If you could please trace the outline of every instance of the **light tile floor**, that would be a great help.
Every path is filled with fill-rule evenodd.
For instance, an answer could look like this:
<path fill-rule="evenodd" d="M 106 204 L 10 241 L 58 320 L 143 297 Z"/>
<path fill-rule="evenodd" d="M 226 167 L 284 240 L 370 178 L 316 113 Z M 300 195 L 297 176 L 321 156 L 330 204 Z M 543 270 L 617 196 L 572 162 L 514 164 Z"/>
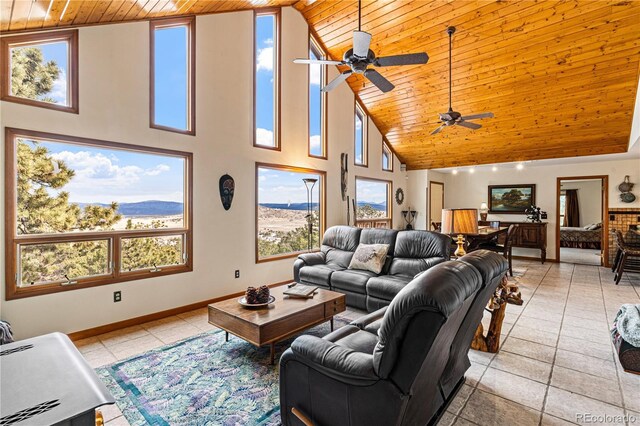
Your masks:
<path fill-rule="evenodd" d="M 466 375 L 467 381 L 440 421 L 439 425 L 554 425 L 594 423 L 629 425 L 640 424 L 640 376 L 624 372 L 615 358 L 608 331 L 620 305 L 624 303 L 640 303 L 640 274 L 626 274 L 618 286 L 613 285 L 613 275 L 608 268 L 594 266 L 515 261 L 515 268 L 525 273 L 519 280 L 524 302 L 522 306 L 508 305 L 502 332 L 503 345 L 497 355 L 470 350 L 471 366 Z M 94 368 L 215 328 L 208 324 L 206 308 L 78 341 L 76 345 Z M 101 409 L 108 426 L 129 424 L 116 406 Z M 361 316 L 360 312 L 348 310 L 345 315 L 351 318 Z M 483 322 L 488 325 L 488 314 Z"/>

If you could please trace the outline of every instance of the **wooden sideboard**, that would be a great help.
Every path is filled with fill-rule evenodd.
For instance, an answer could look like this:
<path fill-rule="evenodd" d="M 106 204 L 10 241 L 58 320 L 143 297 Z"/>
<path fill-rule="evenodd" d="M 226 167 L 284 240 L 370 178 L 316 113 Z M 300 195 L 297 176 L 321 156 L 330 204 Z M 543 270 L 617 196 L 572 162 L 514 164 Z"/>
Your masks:
<path fill-rule="evenodd" d="M 514 240 L 512 244 L 513 247 L 528 248 L 539 249 L 541 252 L 541 260 L 543 264 L 546 260 L 547 232 L 547 222 L 531 223 L 533 222 L 514 222 L 500 221 L 500 227 L 506 227 L 512 224 L 518 225 L 518 228 L 516 232 L 513 236 Z M 489 226 L 490 221 L 479 221 L 479 225 Z"/>

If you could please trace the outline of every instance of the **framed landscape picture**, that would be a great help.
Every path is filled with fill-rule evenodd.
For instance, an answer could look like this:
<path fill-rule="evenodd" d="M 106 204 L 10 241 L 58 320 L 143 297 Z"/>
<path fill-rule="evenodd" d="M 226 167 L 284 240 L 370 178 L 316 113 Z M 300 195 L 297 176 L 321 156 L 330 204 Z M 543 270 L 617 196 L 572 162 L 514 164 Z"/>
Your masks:
<path fill-rule="evenodd" d="M 489 213 L 502 214 L 524 214 L 526 209 L 535 204 L 535 184 L 527 184 L 525 185 L 490 185 L 488 188 Z"/>

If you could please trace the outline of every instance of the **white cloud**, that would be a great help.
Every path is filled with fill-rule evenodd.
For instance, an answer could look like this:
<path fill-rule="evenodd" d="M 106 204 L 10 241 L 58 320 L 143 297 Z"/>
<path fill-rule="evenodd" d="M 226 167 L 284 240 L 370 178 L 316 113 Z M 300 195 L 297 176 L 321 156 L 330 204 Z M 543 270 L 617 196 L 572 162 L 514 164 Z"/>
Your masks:
<path fill-rule="evenodd" d="M 112 184 L 114 185 L 137 182 L 145 170 L 137 166 L 121 166 L 114 164 L 110 158 L 100 153 L 96 154 L 92 154 L 86 151 L 81 151 L 74 153 L 67 151 L 63 151 L 52 155 L 53 159 L 64 161 L 69 167 L 75 171 L 74 182 L 99 179 L 107 185 Z"/>
<path fill-rule="evenodd" d="M 320 135 L 312 135 L 310 138 L 310 147 L 312 152 L 316 152 L 320 151 L 321 145 L 321 140 Z"/>
<path fill-rule="evenodd" d="M 264 70 L 269 71 L 273 71 L 273 60 L 274 52 L 273 47 L 266 47 L 258 50 L 257 59 L 257 71 Z"/>
<path fill-rule="evenodd" d="M 259 176 L 259 181 L 262 182 L 266 181 L 267 179 L 267 177 L 263 175 Z"/>
<path fill-rule="evenodd" d="M 70 197 L 73 202 L 103 202 L 107 203 L 112 201 L 127 202 L 151 200 L 182 201 L 183 193 L 177 191 L 173 192 L 169 191 L 164 192 L 162 187 L 154 184 L 150 185 L 157 176 L 172 169 L 166 164 L 159 164 L 146 169 L 135 165 L 119 166 L 112 157 L 99 153 L 62 151 L 51 155 L 55 160 L 62 161 L 70 168 L 74 170 L 75 174 L 71 181 L 63 188 L 70 193 Z"/>
<path fill-rule="evenodd" d="M 152 168 L 145 171 L 145 175 L 152 176 L 156 176 L 162 173 L 166 172 L 170 170 L 169 166 L 164 164 L 160 164 Z"/>
<path fill-rule="evenodd" d="M 62 69 L 58 77 L 53 84 L 52 90 L 48 94 L 44 95 L 52 98 L 56 104 L 67 105 L 67 81 L 66 72 Z"/>
<path fill-rule="evenodd" d="M 269 146 L 274 146 L 274 139 L 273 132 L 269 130 L 261 128 L 257 128 L 256 131 L 256 142 L 258 145 Z"/>
<path fill-rule="evenodd" d="M 265 46 L 266 45 L 269 46 L 273 46 L 274 42 L 272 38 L 269 38 L 264 41 Z"/>
<path fill-rule="evenodd" d="M 310 75 L 309 76 L 311 85 L 320 86 L 321 80 L 321 65 L 309 65 L 309 71 Z"/>

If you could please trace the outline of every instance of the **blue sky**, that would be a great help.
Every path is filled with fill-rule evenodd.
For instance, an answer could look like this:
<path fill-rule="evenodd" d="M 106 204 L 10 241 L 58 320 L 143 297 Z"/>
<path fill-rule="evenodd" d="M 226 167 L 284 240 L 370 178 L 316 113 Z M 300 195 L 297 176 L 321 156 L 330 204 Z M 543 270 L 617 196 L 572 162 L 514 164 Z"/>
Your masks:
<path fill-rule="evenodd" d="M 188 106 L 187 56 L 188 30 L 187 26 L 177 26 L 159 29 L 155 30 L 155 72 L 154 76 L 155 92 L 155 124 L 183 130 L 188 130 L 188 120 L 187 116 Z"/>
<path fill-rule="evenodd" d="M 268 168 L 258 168 L 259 194 L 259 203 L 307 203 L 307 193 L 306 188 L 302 179 L 307 178 L 321 178 L 316 174 L 308 174 Z M 317 204 L 319 197 L 319 193 L 320 181 L 318 181 L 313 189 L 313 202 Z"/>
<path fill-rule="evenodd" d="M 149 200 L 184 202 L 184 160 L 180 158 L 79 145 L 55 142 L 41 142 L 40 145 L 47 148 L 54 159 L 64 161 L 65 164 L 76 172 L 70 183 L 61 190 L 69 192 L 71 202 L 91 203 L 134 202 Z"/>
<path fill-rule="evenodd" d="M 364 164 L 363 155 L 363 123 L 361 118 L 358 113 L 355 113 L 354 120 L 355 118 L 355 162 L 359 164 Z"/>
<path fill-rule="evenodd" d="M 320 87 L 322 72 L 322 65 L 309 65 L 309 80 L 310 84 L 309 89 L 309 134 L 310 154 L 319 156 L 323 155 L 320 136 L 322 119 L 321 114 L 321 87 Z M 321 59 L 310 49 L 309 54 L 309 59 Z"/>
<path fill-rule="evenodd" d="M 68 47 L 66 42 L 56 42 L 54 43 L 42 44 L 26 46 L 25 48 L 33 47 L 37 47 L 41 49 L 45 63 L 53 60 L 61 70 L 57 80 L 55 81 L 51 92 L 43 96 L 53 98 L 56 104 L 68 105 L 67 98 L 67 91 Z"/>
<path fill-rule="evenodd" d="M 387 203 L 387 183 L 382 182 L 363 180 L 356 180 L 356 187 L 357 201 L 360 202 L 383 203 Z"/>
<path fill-rule="evenodd" d="M 274 146 L 273 132 L 274 128 L 274 46 L 275 15 L 261 15 L 256 18 L 256 39 L 255 41 L 257 62 L 256 65 L 256 139 L 258 144 L 269 146 Z"/>

